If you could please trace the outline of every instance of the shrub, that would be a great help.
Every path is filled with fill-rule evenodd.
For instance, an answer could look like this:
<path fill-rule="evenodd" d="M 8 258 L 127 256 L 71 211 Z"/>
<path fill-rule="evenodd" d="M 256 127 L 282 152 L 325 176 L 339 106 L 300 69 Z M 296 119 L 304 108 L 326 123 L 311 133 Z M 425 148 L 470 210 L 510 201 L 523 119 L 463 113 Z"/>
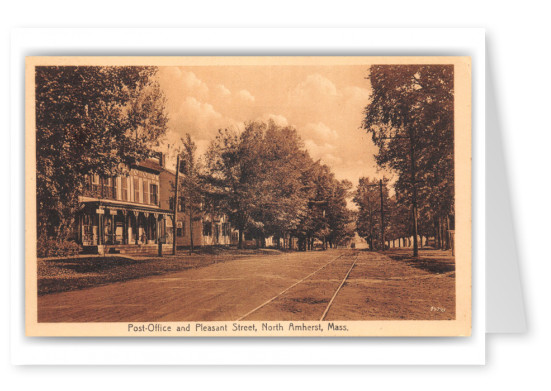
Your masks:
<path fill-rule="evenodd" d="M 43 238 L 39 238 L 37 242 L 37 256 L 41 258 L 44 257 L 57 257 L 70 256 L 77 255 L 81 250 L 81 246 L 75 242 L 70 240 L 58 241 L 51 239 Z"/>

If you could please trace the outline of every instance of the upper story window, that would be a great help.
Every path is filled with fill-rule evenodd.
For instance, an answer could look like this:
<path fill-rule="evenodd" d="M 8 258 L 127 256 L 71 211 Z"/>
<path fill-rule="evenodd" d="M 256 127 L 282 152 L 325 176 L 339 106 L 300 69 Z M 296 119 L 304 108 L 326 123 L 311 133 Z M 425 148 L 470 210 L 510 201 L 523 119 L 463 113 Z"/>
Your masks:
<path fill-rule="evenodd" d="M 143 181 L 143 202 L 144 204 L 148 204 L 150 203 L 149 194 L 149 185 L 148 181 L 144 180 Z"/>
<path fill-rule="evenodd" d="M 129 201 L 128 192 L 128 177 L 121 177 L 121 197 L 123 201 Z"/>
<path fill-rule="evenodd" d="M 158 205 L 158 186 L 159 185 L 151 183 L 153 184 L 150 184 L 150 203 L 156 205 Z"/>
<path fill-rule="evenodd" d="M 92 194 L 100 196 L 99 195 L 101 190 L 100 179 L 99 175 L 95 175 L 95 174 L 91 176 L 91 188 Z"/>
<path fill-rule="evenodd" d="M 117 199 L 117 195 L 116 178 L 105 178 L 103 181 L 103 196 L 104 198 Z"/>
<path fill-rule="evenodd" d="M 140 203 L 140 192 L 139 179 L 138 177 L 134 177 L 133 179 L 134 193 L 134 197 L 133 201 L 138 203 L 139 201 Z"/>
<path fill-rule="evenodd" d="M 97 175 L 89 175 L 85 176 L 84 185 L 84 195 L 91 197 L 126 201 L 159 206 L 160 202 L 160 191 L 158 175 L 153 174 L 137 170 L 133 170 L 129 175 L 123 175 L 119 177 L 110 177 L 104 178 Z"/>
<path fill-rule="evenodd" d="M 84 192 L 85 190 L 85 195 L 96 198 L 103 198 L 102 181 L 99 175 L 87 175 L 85 179 L 85 185 Z"/>

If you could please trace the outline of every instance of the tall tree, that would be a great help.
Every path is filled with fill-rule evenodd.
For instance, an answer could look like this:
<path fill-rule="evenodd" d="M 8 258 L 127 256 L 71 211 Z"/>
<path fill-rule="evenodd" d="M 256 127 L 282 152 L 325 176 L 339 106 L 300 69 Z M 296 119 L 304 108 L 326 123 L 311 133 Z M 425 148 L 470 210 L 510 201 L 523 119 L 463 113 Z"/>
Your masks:
<path fill-rule="evenodd" d="M 158 139 L 166 130 L 167 118 L 164 109 L 165 100 L 155 77 L 157 71 L 156 67 L 53 66 L 36 67 L 36 121 L 37 215 L 38 237 L 64 241 L 72 231 L 75 213 L 78 207 L 78 195 L 83 188 L 85 176 L 90 175 L 115 176 L 129 166 L 149 156 Z"/>
<path fill-rule="evenodd" d="M 296 230 L 302 217 L 307 213 L 308 203 L 307 191 L 303 183 L 303 174 L 306 168 L 312 163 L 311 159 L 304 149 L 303 143 L 294 128 L 277 126 L 273 121 L 269 121 L 264 134 L 263 142 L 264 146 L 260 164 L 259 177 L 260 188 L 257 193 L 258 201 L 253 214 L 255 220 L 262 223 L 262 229 L 259 233 L 262 242 L 266 236 L 272 235 L 278 238 L 283 237 L 288 233 Z"/>
<path fill-rule="evenodd" d="M 392 233 L 392 226 L 393 220 L 391 219 L 393 206 L 389 193 L 388 186 L 386 182 L 366 177 L 362 177 L 354 194 L 353 202 L 358 206 L 358 212 L 356 216 L 356 223 L 358 235 L 365 238 L 369 245 L 371 251 L 376 247 L 383 249 L 384 247 L 383 238 Z"/>
<path fill-rule="evenodd" d="M 222 212 L 228 216 L 230 222 L 239 232 L 239 240 L 238 247 L 243 249 L 243 236 L 247 228 L 259 224 L 252 219 L 252 212 L 256 206 L 260 177 L 261 161 L 259 157 L 262 151 L 263 129 L 256 124 L 250 124 L 242 134 L 227 129 L 220 130 L 217 136 L 212 142 L 207 153 L 206 159 L 209 173 L 209 198 L 216 199 Z"/>
<path fill-rule="evenodd" d="M 201 166 L 197 157 L 197 146 L 188 132 L 181 140 L 182 146 L 182 151 L 180 154 L 180 172 L 182 176 L 180 192 L 184 208 L 188 215 L 188 220 L 190 236 L 190 255 L 194 250 L 193 236 L 193 222 L 200 218 L 200 211 L 203 205 L 204 199 L 204 185 L 201 172 Z"/>
<path fill-rule="evenodd" d="M 279 127 L 272 121 L 267 123 L 257 122 L 248 123 L 243 133 L 239 134 L 226 130 L 220 132 L 208 151 L 207 159 L 210 176 L 210 198 L 216 198 L 222 210 L 230 218 L 231 224 L 239 230 L 239 246 L 242 247 L 242 238 L 244 231 L 254 235 L 262 246 L 266 236 L 274 236 L 279 243 L 279 238 L 290 239 L 287 243 L 291 245 L 291 237 L 299 238 L 299 247 L 305 248 L 314 236 L 325 242 L 329 240 L 333 244 L 346 239 L 349 232 L 350 214 L 346 206 L 346 201 L 351 185 L 348 181 L 337 181 L 328 167 L 313 161 L 305 150 L 302 141 L 293 127 Z"/>
<path fill-rule="evenodd" d="M 398 180 L 395 186 L 396 192 L 402 194 L 409 204 L 413 219 L 414 256 L 418 255 L 417 235 L 418 231 L 418 209 L 420 203 L 426 204 L 432 199 L 438 200 L 445 213 L 450 213 L 453 202 L 453 105 L 454 101 L 453 78 L 453 66 L 443 65 L 377 65 L 371 67 L 369 78 L 372 88 L 372 95 L 366 108 L 363 126 L 372 136 L 374 142 L 379 148 L 376 158 L 378 164 L 398 173 Z"/>

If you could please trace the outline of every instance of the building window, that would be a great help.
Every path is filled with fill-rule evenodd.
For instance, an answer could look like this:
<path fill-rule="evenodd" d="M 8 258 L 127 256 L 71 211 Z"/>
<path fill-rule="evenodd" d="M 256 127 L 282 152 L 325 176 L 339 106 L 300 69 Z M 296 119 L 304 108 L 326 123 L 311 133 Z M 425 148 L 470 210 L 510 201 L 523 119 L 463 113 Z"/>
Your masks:
<path fill-rule="evenodd" d="M 82 215 L 82 244 L 85 245 L 91 245 L 95 243 L 95 240 L 93 232 L 93 224 L 91 216 L 87 214 L 83 214 L 85 215 Z"/>
<path fill-rule="evenodd" d="M 128 193 L 128 178 L 126 177 L 121 177 L 121 196 L 123 201 L 127 201 L 129 200 Z"/>
<path fill-rule="evenodd" d="M 103 191 L 103 197 L 106 198 L 116 199 L 116 187 L 115 182 L 116 182 L 114 178 L 106 178 L 102 181 L 104 182 Z"/>
<path fill-rule="evenodd" d="M 117 192 L 117 179 L 118 178 L 114 177 L 112 179 L 111 177 L 112 189 L 112 198 L 116 200 L 118 199 Z"/>
<path fill-rule="evenodd" d="M 210 222 L 204 222 L 203 225 L 203 236 L 211 236 L 212 234 L 212 223 Z"/>
<path fill-rule="evenodd" d="M 230 228 L 230 224 L 228 223 L 223 223 L 222 226 L 222 235 L 225 236 L 230 236 L 231 231 Z"/>
<path fill-rule="evenodd" d="M 151 184 L 150 187 L 150 194 L 151 200 L 150 198 L 151 204 L 158 205 L 158 186 L 155 184 Z"/>
<path fill-rule="evenodd" d="M 149 186 L 148 181 L 144 180 L 143 181 L 143 203 L 145 204 L 149 204 Z"/>
<path fill-rule="evenodd" d="M 92 195 L 95 196 L 100 196 L 101 187 L 100 184 L 100 180 L 99 175 L 94 175 L 96 174 L 92 175 L 91 181 Z"/>
<path fill-rule="evenodd" d="M 84 189 L 86 193 L 87 194 L 91 194 L 92 190 L 92 178 L 90 175 L 86 175 L 85 178 L 84 185 Z"/>
<path fill-rule="evenodd" d="M 139 201 L 140 203 L 140 196 L 139 198 L 140 191 L 139 182 L 139 178 L 135 177 L 133 178 L 134 190 L 134 202 L 138 203 Z"/>

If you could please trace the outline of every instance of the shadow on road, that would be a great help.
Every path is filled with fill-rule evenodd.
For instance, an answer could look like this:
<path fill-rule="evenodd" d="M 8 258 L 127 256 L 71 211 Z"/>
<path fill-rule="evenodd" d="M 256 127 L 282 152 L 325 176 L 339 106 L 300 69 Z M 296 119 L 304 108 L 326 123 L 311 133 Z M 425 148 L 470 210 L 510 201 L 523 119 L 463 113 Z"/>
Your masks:
<path fill-rule="evenodd" d="M 399 250 L 392 249 L 384 252 L 385 255 L 394 260 L 406 263 L 407 265 L 435 274 L 441 274 L 455 271 L 455 257 L 451 255 L 451 251 L 446 251 L 431 249 L 423 250 L 419 250 L 419 257 L 414 259 L 411 249 Z"/>

